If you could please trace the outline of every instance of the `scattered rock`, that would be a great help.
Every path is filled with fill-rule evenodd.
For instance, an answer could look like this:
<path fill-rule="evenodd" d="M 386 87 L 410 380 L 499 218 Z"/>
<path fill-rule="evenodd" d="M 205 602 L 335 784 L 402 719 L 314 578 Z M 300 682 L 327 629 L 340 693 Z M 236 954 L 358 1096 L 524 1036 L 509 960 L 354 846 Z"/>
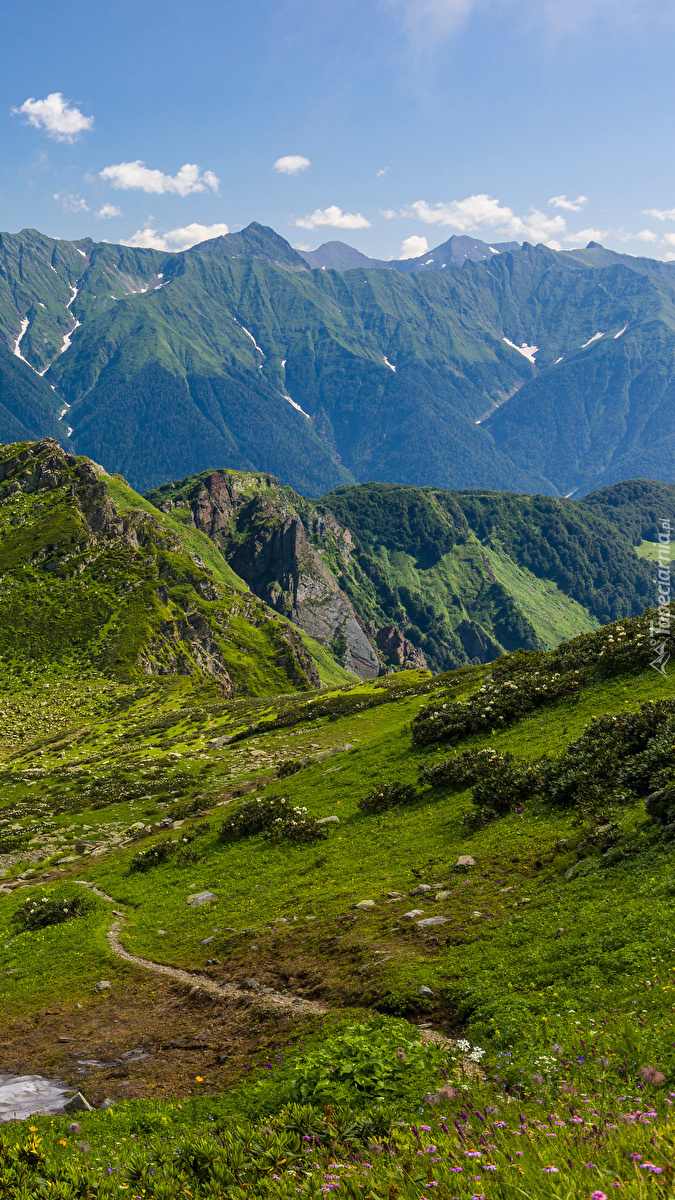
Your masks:
<path fill-rule="evenodd" d="M 320 825 L 327 823 L 339 823 L 340 818 L 336 815 L 331 815 L 326 817 L 318 819 L 316 823 Z"/>
<path fill-rule="evenodd" d="M 425 998 L 433 998 L 435 994 L 433 992 L 428 986 L 424 985 L 420 985 L 417 990 L 420 997 Z"/>
<path fill-rule="evenodd" d="M 418 884 L 408 895 L 414 896 L 420 894 L 424 894 L 433 890 L 431 885 L 425 884 Z"/>
<path fill-rule="evenodd" d="M 419 928 L 425 928 L 442 924 L 447 923 L 449 919 L 440 915 L 416 921 Z"/>
<path fill-rule="evenodd" d="M 475 866 L 475 860 L 472 856 L 466 855 L 460 855 L 455 864 L 455 869 L 466 869 Z"/>
<path fill-rule="evenodd" d="M 75 1112 L 93 1111 L 92 1107 L 79 1090 L 64 1106 L 64 1111 L 68 1113 Z"/>
<path fill-rule="evenodd" d="M 413 909 L 408 912 L 403 914 L 400 919 L 403 920 L 414 920 L 418 918 L 423 916 L 424 910 Z"/>
<path fill-rule="evenodd" d="M 254 977 L 249 977 L 244 980 L 243 987 L 249 990 L 255 990 L 260 987 L 260 983 L 258 979 Z"/>
<path fill-rule="evenodd" d="M 109 1098 L 105 1098 L 99 1107 L 100 1109 L 105 1111 L 115 1106 L 115 1101 Z"/>
<path fill-rule="evenodd" d="M 208 944 L 214 940 L 215 936 L 216 935 L 212 935 L 200 940 L 198 944 L 203 945 Z"/>
<path fill-rule="evenodd" d="M 397 899 L 402 898 L 402 894 L 398 892 L 391 891 L 386 893 L 386 897 L 390 899 Z"/>
<path fill-rule="evenodd" d="M 435 900 L 441 901 L 446 900 L 452 893 L 448 890 L 442 890 L 437 892 L 435 896 Z"/>
<path fill-rule="evenodd" d="M 353 908 L 360 910 L 367 910 L 371 909 L 375 907 L 375 902 L 372 900 L 362 900 L 354 905 Z"/>
<path fill-rule="evenodd" d="M 105 980 L 101 980 L 94 986 L 94 990 L 100 993 L 112 990 L 112 986 L 110 982 Z"/>
<path fill-rule="evenodd" d="M 208 890 L 190 895 L 187 899 L 187 904 L 192 907 L 194 907 L 213 902 L 218 900 L 218 896 L 214 893 Z"/>

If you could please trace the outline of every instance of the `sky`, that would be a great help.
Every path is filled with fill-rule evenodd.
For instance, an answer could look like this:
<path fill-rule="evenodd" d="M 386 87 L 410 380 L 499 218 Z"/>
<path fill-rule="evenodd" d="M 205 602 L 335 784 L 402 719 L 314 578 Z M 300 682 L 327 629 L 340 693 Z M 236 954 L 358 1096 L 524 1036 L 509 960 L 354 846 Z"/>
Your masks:
<path fill-rule="evenodd" d="M 304 250 L 338 238 L 377 258 L 413 257 L 461 232 L 487 241 L 524 240 L 565 249 L 595 240 L 623 252 L 675 260 L 675 5 L 672 0 L 311 0 L 105 0 L 68 0 L 4 0 L 0 82 L 0 229 L 11 233 L 30 226 L 62 239 L 83 237 L 176 250 L 259 220 Z"/>

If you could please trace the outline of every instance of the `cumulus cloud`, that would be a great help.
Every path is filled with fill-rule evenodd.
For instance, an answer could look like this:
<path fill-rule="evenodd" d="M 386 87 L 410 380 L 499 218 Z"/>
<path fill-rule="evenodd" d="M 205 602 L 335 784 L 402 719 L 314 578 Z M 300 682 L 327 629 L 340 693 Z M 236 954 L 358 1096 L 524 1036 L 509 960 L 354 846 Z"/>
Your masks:
<path fill-rule="evenodd" d="M 199 165 L 187 163 L 182 166 L 175 176 L 168 175 L 157 169 L 148 169 L 141 160 L 107 166 L 99 173 L 101 178 L 109 183 L 116 189 L 125 190 L 138 189 L 150 194 L 160 194 L 173 193 L 184 197 L 196 193 L 202 193 L 209 189 L 217 194 L 219 187 L 219 178 L 211 171 L 200 172 Z"/>
<path fill-rule="evenodd" d="M 425 236 L 412 235 L 404 239 L 398 256 L 401 260 L 419 257 L 428 251 L 428 243 Z"/>
<path fill-rule="evenodd" d="M 27 119 L 27 123 L 36 128 L 44 130 L 48 136 L 60 141 L 74 142 L 85 132 L 91 130 L 94 124 L 94 116 L 85 116 L 78 108 L 65 98 L 61 92 L 53 92 L 41 101 L 30 97 L 20 106 L 11 109 L 12 115 L 24 115 Z"/>
<path fill-rule="evenodd" d="M 658 239 L 657 235 L 652 231 L 648 229 L 645 229 L 637 233 L 636 240 L 638 240 L 647 243 L 652 243 L 657 241 Z"/>
<path fill-rule="evenodd" d="M 381 210 L 381 215 L 387 220 L 391 220 L 396 218 L 399 214 L 394 210 L 390 209 Z"/>
<path fill-rule="evenodd" d="M 574 200 L 568 199 L 566 194 L 552 197 L 547 203 L 556 208 L 574 212 L 578 212 L 582 210 L 586 204 L 588 199 L 586 196 L 580 195 Z"/>
<path fill-rule="evenodd" d="M 107 202 L 102 205 L 102 206 L 95 214 L 96 217 L 100 219 L 110 219 L 123 216 L 123 213 L 121 209 L 111 203 Z"/>
<path fill-rule="evenodd" d="M 149 226 L 136 232 L 128 239 L 122 239 L 121 244 L 132 247 L 141 248 L 150 248 L 162 251 L 175 252 L 188 249 L 197 244 L 207 240 L 226 235 L 229 231 L 228 225 L 224 223 L 218 223 L 208 226 L 197 223 L 192 223 L 184 227 L 177 228 L 161 234 Z"/>
<path fill-rule="evenodd" d="M 675 208 L 664 210 L 654 209 L 644 210 L 645 215 L 649 215 L 663 221 L 668 220 L 675 220 Z"/>
<path fill-rule="evenodd" d="M 416 201 L 402 215 L 417 219 L 427 224 L 434 224 L 455 229 L 461 233 L 472 233 L 484 229 L 498 232 L 507 237 L 525 240 L 536 243 L 543 242 L 555 249 L 560 248 L 560 239 L 568 233 L 565 219 L 561 216 L 550 217 L 534 208 L 524 217 L 517 216 L 510 207 L 503 205 L 496 199 L 486 194 L 476 194 L 459 201 L 441 202 L 431 205 L 425 201 Z"/>
<path fill-rule="evenodd" d="M 332 205 L 323 210 L 317 209 L 312 213 L 303 218 L 296 219 L 295 226 L 306 229 L 313 230 L 321 226 L 329 226 L 344 229 L 370 228 L 370 222 L 359 213 L 345 213 L 337 205 Z"/>
<path fill-rule="evenodd" d="M 296 175 L 302 172 L 311 166 L 311 162 L 307 157 L 300 155 L 287 155 L 277 159 L 273 165 L 275 170 L 280 174 L 291 175 Z"/>
<path fill-rule="evenodd" d="M 82 197 L 73 195 L 70 193 L 53 193 L 54 200 L 60 203 L 64 212 L 76 213 L 81 212 L 89 212 L 90 210 L 88 205 Z"/>

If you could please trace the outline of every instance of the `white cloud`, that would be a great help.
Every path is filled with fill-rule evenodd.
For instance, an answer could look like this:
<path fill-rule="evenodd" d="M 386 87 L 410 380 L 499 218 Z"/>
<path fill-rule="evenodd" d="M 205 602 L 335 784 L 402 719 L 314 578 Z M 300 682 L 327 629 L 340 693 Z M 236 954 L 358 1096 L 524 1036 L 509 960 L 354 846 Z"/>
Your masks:
<path fill-rule="evenodd" d="M 407 35 L 416 48 L 432 47 L 452 34 L 463 24 L 473 8 L 474 0 L 390 0 L 391 5 L 398 14 Z"/>
<path fill-rule="evenodd" d="M 82 133 L 93 128 L 94 120 L 93 116 L 86 117 L 80 110 L 65 99 L 61 92 L 53 92 L 41 101 L 30 97 L 19 107 L 11 108 L 12 115 L 24 115 L 31 126 L 45 131 L 49 137 L 62 141 L 75 142 Z"/>
<path fill-rule="evenodd" d="M 141 160 L 107 166 L 100 173 L 101 178 L 111 183 L 114 188 L 123 190 L 138 189 L 151 194 L 173 193 L 184 197 L 196 193 L 201 193 L 209 189 L 217 194 L 219 186 L 219 180 L 211 170 L 200 173 L 199 165 L 187 163 L 182 166 L 175 176 L 165 174 L 159 170 L 147 168 Z"/>
<path fill-rule="evenodd" d="M 387 220 L 391 220 L 396 218 L 399 214 L 394 210 L 390 209 L 381 210 L 381 215 Z"/>
<path fill-rule="evenodd" d="M 665 245 L 671 246 L 675 247 L 675 233 L 669 233 L 664 235 L 663 241 Z"/>
<path fill-rule="evenodd" d="M 296 219 L 295 226 L 302 228 L 312 230 L 322 226 L 328 226 L 345 229 L 370 228 L 370 222 L 359 213 L 344 213 L 337 205 L 332 205 L 323 210 L 317 209 L 312 213 L 303 218 Z"/>
<path fill-rule="evenodd" d="M 376 178 L 380 179 L 384 177 L 389 170 L 389 166 L 384 168 L 380 169 L 376 172 Z"/>
<path fill-rule="evenodd" d="M 565 234 L 564 239 L 565 242 L 584 246 L 590 241 L 602 242 L 607 236 L 607 231 L 588 227 L 588 228 Z"/>
<path fill-rule="evenodd" d="M 89 212 L 90 210 L 88 205 L 82 197 L 76 196 L 69 193 L 57 193 L 53 194 L 54 200 L 60 203 L 64 212 L 78 213 L 79 212 Z"/>
<path fill-rule="evenodd" d="M 423 236 L 411 235 L 403 241 L 399 254 L 399 259 L 409 259 L 418 257 L 427 252 L 429 247 L 426 237 Z"/>
<path fill-rule="evenodd" d="M 675 220 L 675 207 L 667 210 L 662 210 L 654 209 L 644 210 L 644 214 L 652 216 L 662 221 L 669 220 Z"/>
<path fill-rule="evenodd" d="M 658 239 L 657 235 L 652 231 L 648 229 L 645 229 L 637 233 L 636 240 L 638 240 L 647 243 L 652 243 L 657 241 Z"/>
<path fill-rule="evenodd" d="M 582 210 L 587 202 L 588 198 L 582 195 L 578 196 L 575 200 L 568 199 L 566 194 L 552 197 L 547 203 L 556 208 L 574 212 L 578 212 Z"/>
<path fill-rule="evenodd" d="M 274 168 L 279 174 L 296 175 L 310 167 L 311 163 L 309 159 L 301 155 L 289 155 L 281 157 L 274 162 Z"/>
<path fill-rule="evenodd" d="M 122 245 L 139 248 L 150 248 L 162 251 L 174 252 L 188 249 L 201 242 L 225 235 L 230 231 L 226 223 L 218 223 L 208 226 L 197 223 L 192 223 L 184 227 L 177 228 L 161 234 L 149 226 L 136 232 L 128 239 L 120 241 Z"/>
<path fill-rule="evenodd" d="M 441 43 L 460 30 L 475 9 L 492 10 L 493 14 L 510 7 L 516 9 L 516 18 L 529 32 L 537 25 L 558 36 L 576 33 L 596 19 L 605 20 L 613 27 L 638 19 L 642 23 L 653 14 L 644 10 L 651 9 L 657 17 L 665 8 L 658 0 L 388 0 L 413 48 L 418 51 L 433 51 Z"/>
<path fill-rule="evenodd" d="M 420 220 L 427 224 L 434 224 L 452 228 L 462 233 L 471 233 L 486 228 L 514 239 L 519 238 L 536 243 L 543 242 L 555 249 L 560 248 L 559 238 L 568 234 L 566 222 L 562 216 L 550 217 L 533 208 L 525 217 L 518 217 L 509 206 L 504 206 L 496 199 L 486 194 L 476 194 L 459 201 L 430 205 L 425 201 L 416 201 L 402 215 Z"/>
<path fill-rule="evenodd" d="M 123 216 L 123 213 L 121 209 L 111 203 L 107 202 L 102 205 L 102 206 L 95 214 L 96 217 L 100 219 L 110 219 Z"/>

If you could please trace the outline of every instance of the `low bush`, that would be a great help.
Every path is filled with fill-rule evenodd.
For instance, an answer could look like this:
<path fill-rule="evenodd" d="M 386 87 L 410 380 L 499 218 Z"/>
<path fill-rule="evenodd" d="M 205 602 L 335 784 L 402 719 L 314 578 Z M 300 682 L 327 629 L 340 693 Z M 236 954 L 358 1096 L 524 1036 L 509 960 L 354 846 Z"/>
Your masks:
<path fill-rule="evenodd" d="M 521 651 L 501 658 L 494 666 L 493 677 L 464 702 L 453 702 L 441 692 L 432 703 L 420 710 L 412 725 L 413 744 L 426 745 L 441 741 L 456 742 L 473 733 L 501 730 L 532 711 L 565 698 L 574 699 L 590 677 L 611 676 L 645 668 L 654 654 L 649 628 L 656 614 L 648 610 L 639 617 L 609 625 L 592 633 L 582 634 L 550 653 Z"/>
<path fill-rule="evenodd" d="M 166 840 L 157 843 L 141 851 L 132 858 L 129 865 L 129 872 L 144 872 L 167 861 L 175 852 L 178 844 L 172 840 Z"/>
<path fill-rule="evenodd" d="M 379 785 L 357 802 L 359 810 L 368 814 L 383 812 L 395 807 L 413 803 L 419 796 L 414 786 L 404 784 L 399 781 L 395 781 L 388 784 Z"/>
<path fill-rule="evenodd" d="M 460 790 L 473 784 L 472 802 L 486 814 L 502 815 L 531 797 L 540 784 L 541 768 L 539 763 L 531 764 L 509 753 L 488 749 L 472 749 L 420 771 L 420 782 L 436 787 L 445 786 L 453 790 Z"/>
<path fill-rule="evenodd" d="M 447 1055 L 436 1046 L 422 1043 L 407 1023 L 379 1018 L 365 1025 L 353 1025 L 304 1056 L 299 1065 L 300 1069 L 291 1086 L 292 1098 L 298 1102 L 315 1104 L 348 1102 L 354 1105 L 375 1099 L 393 1101 L 422 1092 L 426 1080 L 446 1061 Z"/>
<path fill-rule="evenodd" d="M 271 795 L 245 801 L 238 809 L 227 817 L 221 825 L 220 836 L 227 841 L 234 841 L 260 833 L 265 833 L 270 840 L 276 842 L 286 840 L 297 843 L 307 843 L 326 837 L 327 833 L 325 826 L 319 824 L 315 818 L 308 816 L 307 809 L 291 805 L 286 797 Z"/>
<path fill-rule="evenodd" d="M 13 921 L 22 931 L 31 931 L 62 923 L 85 915 L 93 909 L 94 903 L 91 898 L 85 895 L 76 895 L 69 897 L 46 897 L 29 899 L 16 910 Z"/>
<path fill-rule="evenodd" d="M 286 760 L 279 765 L 277 773 L 279 778 L 285 778 L 297 773 L 303 768 L 304 764 L 302 760 Z"/>

